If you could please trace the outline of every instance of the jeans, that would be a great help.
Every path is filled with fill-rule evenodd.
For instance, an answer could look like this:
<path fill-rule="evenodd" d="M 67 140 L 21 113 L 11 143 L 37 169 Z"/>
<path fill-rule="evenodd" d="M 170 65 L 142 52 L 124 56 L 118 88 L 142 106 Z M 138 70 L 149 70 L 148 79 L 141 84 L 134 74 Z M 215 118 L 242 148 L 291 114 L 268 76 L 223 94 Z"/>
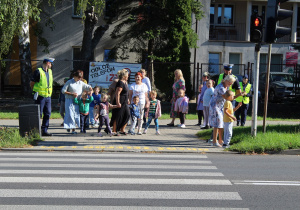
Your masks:
<path fill-rule="evenodd" d="M 138 121 L 138 118 L 134 116 L 131 116 L 130 120 L 131 118 L 131 123 L 130 132 L 134 133 L 136 125 Z"/>
<path fill-rule="evenodd" d="M 155 127 L 155 128 L 157 132 L 159 128 L 158 119 L 159 118 L 155 118 L 155 113 L 149 113 L 148 118 L 148 122 L 146 124 L 145 130 L 146 128 L 147 130 L 152 121 L 152 119 L 154 119 Z"/>
<path fill-rule="evenodd" d="M 89 107 L 89 116 L 90 122 L 93 126 L 95 124 L 94 115 L 93 113 L 94 107 Z"/>
<path fill-rule="evenodd" d="M 232 134 L 233 122 L 224 122 L 224 140 L 223 138 L 224 144 L 229 145 L 230 143 L 231 137 L 232 139 Z"/>

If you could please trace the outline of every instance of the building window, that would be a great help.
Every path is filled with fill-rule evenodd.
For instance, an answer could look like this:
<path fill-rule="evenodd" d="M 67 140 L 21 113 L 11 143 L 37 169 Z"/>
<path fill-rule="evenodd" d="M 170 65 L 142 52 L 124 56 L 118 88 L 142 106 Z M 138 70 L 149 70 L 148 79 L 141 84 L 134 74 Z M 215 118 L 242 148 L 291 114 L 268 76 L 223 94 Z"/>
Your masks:
<path fill-rule="evenodd" d="M 273 72 L 282 72 L 283 55 L 281 54 L 272 54 L 271 57 L 271 62 L 270 71 Z M 268 55 L 269 54 L 261 54 L 260 57 L 260 72 L 265 72 L 267 71 Z"/>
<path fill-rule="evenodd" d="M 79 69 L 80 63 L 80 55 L 81 47 L 73 47 L 72 49 L 72 53 L 73 65 L 72 63 L 73 70 L 75 70 Z"/>
<path fill-rule="evenodd" d="M 79 18 L 81 18 L 83 14 L 82 10 L 79 10 L 78 6 L 79 2 L 79 0 L 73 0 L 73 4 L 72 7 L 73 5 L 72 10 L 72 17 Z"/>
<path fill-rule="evenodd" d="M 209 73 L 212 73 L 219 74 L 220 64 L 220 53 L 209 53 L 209 70 L 208 68 Z"/>
<path fill-rule="evenodd" d="M 216 5 L 217 4 L 211 4 L 210 11 L 210 24 L 212 24 L 217 25 L 215 24 L 222 25 L 232 25 L 233 23 L 233 5 L 220 4 Z M 215 21 L 215 17 L 217 17 L 216 19 Z"/>
<path fill-rule="evenodd" d="M 241 57 L 239 53 L 229 53 L 229 63 L 231 64 L 235 64 L 232 69 L 232 73 L 235 74 L 240 74 L 240 71 L 241 65 L 236 65 L 241 63 L 240 58 Z"/>
<path fill-rule="evenodd" d="M 116 61 L 112 58 L 110 58 L 110 55 L 111 49 L 105 49 L 104 52 L 104 60 L 103 61 L 109 62 L 113 62 Z"/>

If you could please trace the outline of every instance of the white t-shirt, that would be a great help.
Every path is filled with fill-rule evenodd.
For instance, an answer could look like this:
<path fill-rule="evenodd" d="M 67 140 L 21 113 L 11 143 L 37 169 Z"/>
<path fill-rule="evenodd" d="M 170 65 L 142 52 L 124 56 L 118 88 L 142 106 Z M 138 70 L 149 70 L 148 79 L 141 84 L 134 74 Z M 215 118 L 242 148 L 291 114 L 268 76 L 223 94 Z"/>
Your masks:
<path fill-rule="evenodd" d="M 140 83 L 142 84 L 138 85 L 135 83 L 130 86 L 130 90 L 134 91 L 133 92 L 132 99 L 131 97 L 131 102 L 133 102 L 133 97 L 137 95 L 138 97 L 139 95 L 139 104 L 145 104 L 145 93 L 149 92 L 148 91 L 148 88 L 146 84 L 144 83 Z"/>

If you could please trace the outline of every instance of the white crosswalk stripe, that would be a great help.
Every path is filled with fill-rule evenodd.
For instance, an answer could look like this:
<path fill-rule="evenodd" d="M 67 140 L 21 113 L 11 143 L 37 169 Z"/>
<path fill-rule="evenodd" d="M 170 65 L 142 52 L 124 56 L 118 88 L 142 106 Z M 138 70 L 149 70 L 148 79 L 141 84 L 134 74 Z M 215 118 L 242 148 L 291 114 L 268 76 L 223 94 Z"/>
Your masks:
<path fill-rule="evenodd" d="M 55 153 L 20 153 L 6 152 L 0 154 L 0 209 L 36 209 L 96 209 L 151 209 L 235 209 L 237 202 L 243 201 L 239 194 L 232 189 L 232 183 L 223 176 L 211 162 L 207 160 L 207 156 L 198 154 L 193 155 L 145 154 L 113 154 L 97 153 L 93 154 Z M 226 206 L 222 205 L 226 200 Z"/>

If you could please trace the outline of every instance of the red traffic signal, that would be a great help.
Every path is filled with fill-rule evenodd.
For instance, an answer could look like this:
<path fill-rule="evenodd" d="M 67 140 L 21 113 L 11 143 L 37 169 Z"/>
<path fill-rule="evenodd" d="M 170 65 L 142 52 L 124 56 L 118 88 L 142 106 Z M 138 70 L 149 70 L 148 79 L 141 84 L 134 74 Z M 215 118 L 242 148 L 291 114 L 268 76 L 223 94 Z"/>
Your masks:
<path fill-rule="evenodd" d="M 259 27 L 262 26 L 262 22 L 261 18 L 257 17 L 254 19 L 254 25 L 255 27 Z"/>
<path fill-rule="evenodd" d="M 252 15 L 251 19 L 250 30 L 250 41 L 256 43 L 261 43 L 263 35 L 263 27 L 262 18 L 256 15 Z"/>

